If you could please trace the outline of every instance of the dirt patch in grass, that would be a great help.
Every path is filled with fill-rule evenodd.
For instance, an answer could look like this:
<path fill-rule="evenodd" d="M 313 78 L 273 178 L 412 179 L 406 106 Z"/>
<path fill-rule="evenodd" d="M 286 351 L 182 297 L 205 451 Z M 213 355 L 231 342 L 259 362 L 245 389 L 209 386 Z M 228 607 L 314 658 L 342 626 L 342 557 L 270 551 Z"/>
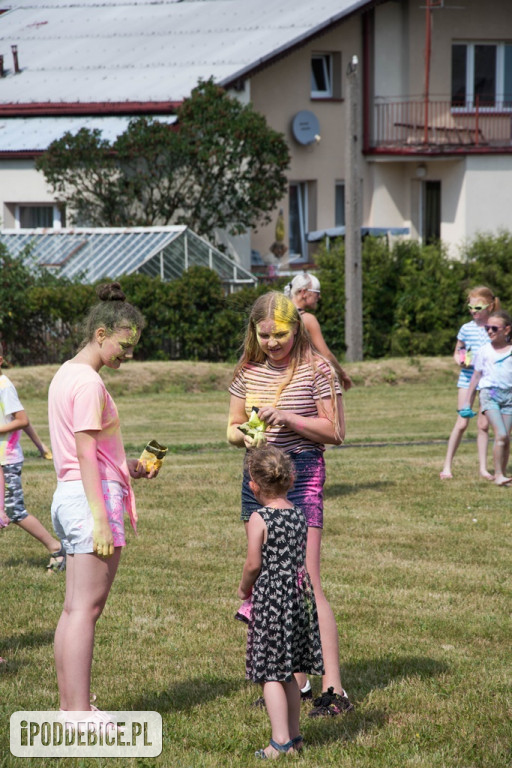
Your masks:
<path fill-rule="evenodd" d="M 152 361 L 148 362 L 129 362 L 117 371 L 102 369 L 102 374 L 110 391 L 116 396 L 150 393 L 173 393 L 226 391 L 232 378 L 234 366 L 230 363 L 216 363 L 185 361 Z M 444 382 L 456 382 L 457 371 L 451 357 L 421 357 L 415 358 L 394 358 L 343 364 L 357 386 L 373 386 L 383 384 L 394 386 L 407 383 Z M 21 368 L 10 368 L 5 371 L 22 396 L 33 398 L 46 396 L 50 382 L 57 369 L 57 364 Z"/>

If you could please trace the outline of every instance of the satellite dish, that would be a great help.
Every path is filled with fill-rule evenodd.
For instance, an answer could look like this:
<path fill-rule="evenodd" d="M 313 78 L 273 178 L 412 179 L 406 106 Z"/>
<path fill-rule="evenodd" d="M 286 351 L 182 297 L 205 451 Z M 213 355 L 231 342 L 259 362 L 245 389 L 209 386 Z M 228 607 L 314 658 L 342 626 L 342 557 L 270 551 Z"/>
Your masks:
<path fill-rule="evenodd" d="M 293 119 L 292 124 L 292 132 L 293 136 L 298 143 L 304 145 L 311 144 L 319 140 L 320 132 L 319 122 L 315 114 L 310 111 L 304 110 L 297 113 Z"/>

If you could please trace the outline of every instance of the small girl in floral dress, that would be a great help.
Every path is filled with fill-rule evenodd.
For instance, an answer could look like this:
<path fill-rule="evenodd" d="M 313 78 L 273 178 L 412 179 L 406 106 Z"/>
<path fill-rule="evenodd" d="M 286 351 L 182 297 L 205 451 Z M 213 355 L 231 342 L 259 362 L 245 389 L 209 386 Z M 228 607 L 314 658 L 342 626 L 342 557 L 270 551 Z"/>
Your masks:
<path fill-rule="evenodd" d="M 251 490 L 263 507 L 252 513 L 247 526 L 248 544 L 247 555 L 238 592 L 239 599 L 245 600 L 252 594 L 252 615 L 248 630 L 246 664 L 246 678 L 262 685 L 266 708 L 271 721 L 272 737 L 268 746 L 255 752 L 257 757 L 272 759 L 283 753 L 298 751 L 302 748 L 303 741 L 299 731 L 300 691 L 294 676 L 298 672 L 316 675 L 323 675 L 323 664 L 316 606 L 313 589 L 305 564 L 307 525 L 303 512 L 285 497 L 294 482 L 293 464 L 289 456 L 274 446 L 250 449 L 248 459 Z"/>

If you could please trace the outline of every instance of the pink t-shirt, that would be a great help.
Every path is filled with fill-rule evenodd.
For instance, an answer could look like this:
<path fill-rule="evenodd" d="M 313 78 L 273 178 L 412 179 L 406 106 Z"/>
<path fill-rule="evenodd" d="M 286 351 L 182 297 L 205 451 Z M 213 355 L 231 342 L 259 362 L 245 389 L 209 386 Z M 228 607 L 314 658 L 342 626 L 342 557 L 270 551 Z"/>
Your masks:
<path fill-rule="evenodd" d="M 81 480 L 75 438 L 76 431 L 97 430 L 97 456 L 102 480 L 115 480 L 130 489 L 130 482 L 117 408 L 100 375 L 89 365 L 67 361 L 58 370 L 51 383 L 48 396 L 49 414 L 49 426 L 54 463 L 59 481 Z"/>

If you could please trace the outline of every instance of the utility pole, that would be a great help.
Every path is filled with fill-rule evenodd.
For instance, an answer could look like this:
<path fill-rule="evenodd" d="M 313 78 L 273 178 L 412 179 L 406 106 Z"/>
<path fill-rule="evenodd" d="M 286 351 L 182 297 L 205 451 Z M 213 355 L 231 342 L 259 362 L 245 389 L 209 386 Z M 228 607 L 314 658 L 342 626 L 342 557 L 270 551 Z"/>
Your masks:
<path fill-rule="evenodd" d="M 361 361 L 363 357 L 362 273 L 361 225 L 362 221 L 361 202 L 361 178 L 359 165 L 361 153 L 360 140 L 361 142 L 359 91 L 358 62 L 357 56 L 353 56 L 347 70 L 347 101 L 345 175 L 345 211 L 346 215 L 345 234 L 345 329 L 346 361 Z"/>

